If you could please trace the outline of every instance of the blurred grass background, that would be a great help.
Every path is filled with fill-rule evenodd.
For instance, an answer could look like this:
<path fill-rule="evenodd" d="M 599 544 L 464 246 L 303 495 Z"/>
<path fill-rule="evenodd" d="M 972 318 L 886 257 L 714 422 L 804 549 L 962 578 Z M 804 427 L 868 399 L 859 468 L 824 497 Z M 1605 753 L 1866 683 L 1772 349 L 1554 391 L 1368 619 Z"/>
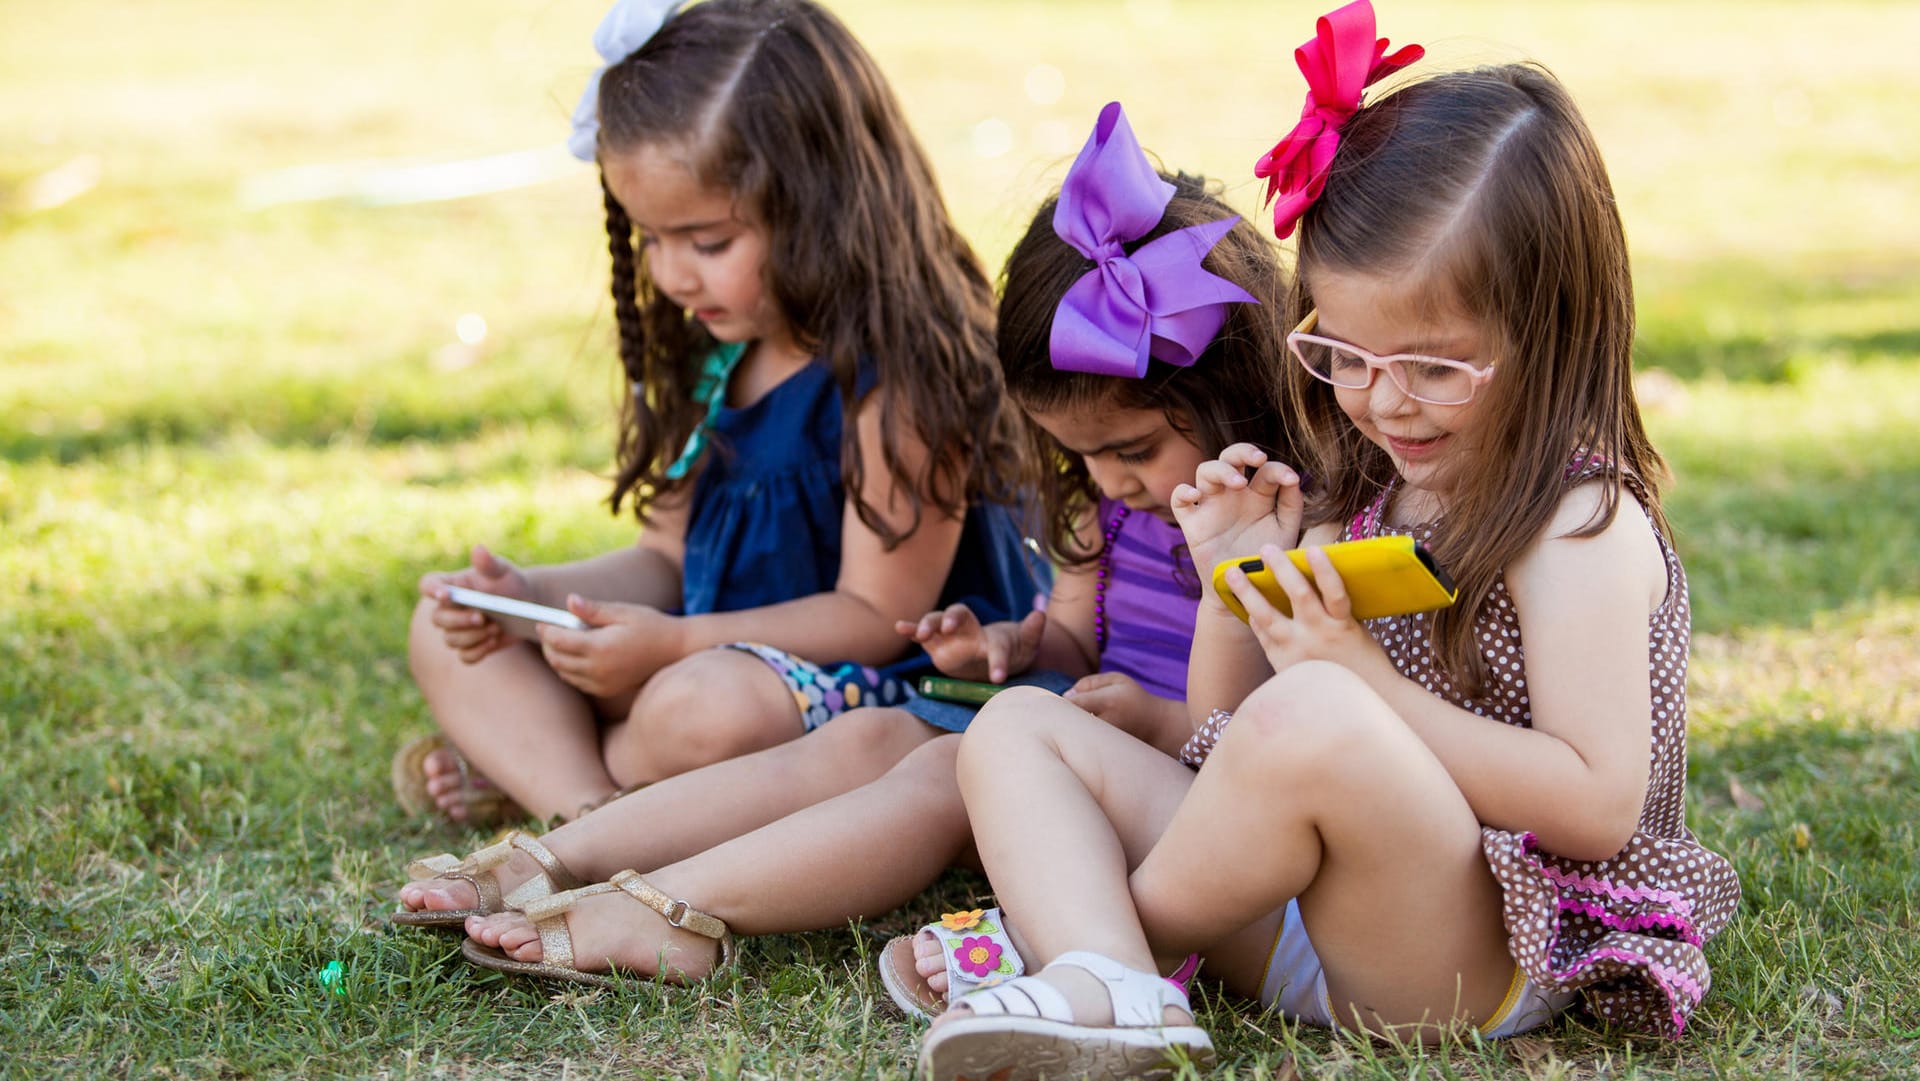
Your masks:
<path fill-rule="evenodd" d="M 477 841 L 405 820 L 387 794 L 387 756 L 426 717 L 404 669 L 403 628 L 419 572 L 456 563 L 475 539 L 526 561 L 569 559 L 632 539 L 604 510 L 616 377 L 597 184 L 558 150 L 603 7 L 582 0 L 0 4 L 0 777 L 0 1071 L 9 1076 L 908 1076 L 917 1033 L 888 1010 L 867 956 L 877 943 L 983 883 L 957 875 L 907 913 L 847 931 L 753 941 L 741 973 L 701 988 L 582 996 L 475 974 L 440 937 L 388 931 L 380 918 L 407 856 Z M 1643 401 L 1677 476 L 1669 504 L 1695 589 L 1693 825 L 1738 863 L 1748 892 L 1739 921 L 1713 947 L 1715 990 L 1682 1042 L 1635 1040 L 1574 1019 L 1524 1043 L 1392 1050 L 1296 1030 L 1240 1003 L 1205 1003 L 1225 1055 L 1217 1077 L 1908 1077 L 1920 1069 L 1915 823 L 1920 811 L 1920 110 L 1920 75 L 1895 44 L 1920 37 L 1920 5 L 1886 2 L 1448 2 L 1380 5 L 1386 35 L 1429 45 L 1432 67 L 1538 57 L 1570 84 L 1606 151 L 1636 259 Z M 1168 164 L 1221 178 L 1233 204 L 1257 214 L 1250 164 L 1297 116 L 1302 85 L 1291 59 L 1318 6 L 1245 2 L 859 3 L 833 4 L 892 77 L 966 232 L 994 267 L 1107 100 L 1123 99 L 1142 141 Z M 421 166 L 502 156 L 541 182 L 459 200 L 398 202 Z M 341 959 L 345 995 L 323 993 L 316 972 Z"/>

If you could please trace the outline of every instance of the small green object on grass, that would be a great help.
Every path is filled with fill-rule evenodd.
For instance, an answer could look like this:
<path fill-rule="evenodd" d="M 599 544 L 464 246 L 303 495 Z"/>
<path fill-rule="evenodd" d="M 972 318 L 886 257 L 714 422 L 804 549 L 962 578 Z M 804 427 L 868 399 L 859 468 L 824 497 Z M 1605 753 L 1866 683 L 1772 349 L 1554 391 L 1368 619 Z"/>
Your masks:
<path fill-rule="evenodd" d="M 344 971 L 341 962 L 337 960 L 332 960 L 317 975 L 318 981 L 323 988 L 328 989 L 338 995 L 346 995 L 346 990 L 344 984 Z"/>

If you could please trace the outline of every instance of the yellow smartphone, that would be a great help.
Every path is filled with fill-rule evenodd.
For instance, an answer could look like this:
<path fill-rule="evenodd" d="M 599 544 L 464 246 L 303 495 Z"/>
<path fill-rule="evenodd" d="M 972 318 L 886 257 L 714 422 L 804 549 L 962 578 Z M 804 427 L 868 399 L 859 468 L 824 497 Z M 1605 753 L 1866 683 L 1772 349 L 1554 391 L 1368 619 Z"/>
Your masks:
<path fill-rule="evenodd" d="M 1457 593 L 1453 582 L 1429 551 L 1406 536 L 1386 536 L 1326 545 L 1324 549 L 1335 571 L 1339 574 L 1349 596 L 1353 617 L 1362 620 L 1444 608 L 1454 603 Z M 1238 565 L 1266 599 L 1285 615 L 1292 616 L 1289 598 L 1263 560 L 1256 556 L 1223 561 L 1213 569 L 1213 586 L 1218 595 L 1243 622 L 1249 618 L 1246 610 L 1225 582 L 1227 568 Z M 1285 554 L 1310 582 L 1314 579 L 1304 549 L 1294 549 Z"/>

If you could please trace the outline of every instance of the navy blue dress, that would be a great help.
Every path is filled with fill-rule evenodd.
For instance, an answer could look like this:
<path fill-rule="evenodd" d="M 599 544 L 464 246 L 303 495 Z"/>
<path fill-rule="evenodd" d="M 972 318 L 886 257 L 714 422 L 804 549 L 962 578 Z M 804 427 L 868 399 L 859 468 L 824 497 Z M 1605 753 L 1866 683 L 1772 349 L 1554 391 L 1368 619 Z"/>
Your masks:
<path fill-rule="evenodd" d="M 833 589 L 839 576 L 846 495 L 841 474 L 842 405 L 831 370 L 816 360 L 743 408 L 721 407 L 714 419 L 706 462 L 696 484 L 686 538 L 682 606 L 683 614 L 733 611 L 765 606 Z M 937 604 L 966 603 L 983 623 L 1023 617 L 1051 575 L 1026 547 L 1013 510 L 1003 506 L 983 503 L 969 508 L 953 566 Z M 880 671 L 900 676 L 930 667 L 917 647 Z M 863 395 L 875 382 L 871 365 L 863 365 L 857 391 Z"/>

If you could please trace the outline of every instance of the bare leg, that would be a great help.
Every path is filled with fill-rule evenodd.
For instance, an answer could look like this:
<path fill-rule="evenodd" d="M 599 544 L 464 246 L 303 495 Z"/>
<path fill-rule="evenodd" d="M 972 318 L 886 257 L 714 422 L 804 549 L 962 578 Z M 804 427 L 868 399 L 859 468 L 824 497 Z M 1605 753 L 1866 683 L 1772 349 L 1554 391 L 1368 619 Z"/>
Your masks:
<path fill-rule="evenodd" d="M 800 738 L 805 732 L 792 692 L 776 672 L 760 658 L 739 650 L 717 648 L 693 654 L 657 672 L 640 691 L 624 719 L 606 728 L 602 752 L 607 770 L 621 787 L 655 781 Z"/>
<path fill-rule="evenodd" d="M 1150 970 L 1155 957 L 1205 949 L 1230 988 L 1256 994 L 1277 908 L 1296 895 L 1344 1019 L 1369 1028 L 1414 1027 L 1487 1016 L 1497 1005 L 1512 974 L 1496 891 L 1479 849 L 1478 823 L 1440 762 L 1359 678 L 1333 664 L 1304 664 L 1275 677 L 1248 699 L 1197 780 L 1164 758 L 1153 761 L 1067 715 L 1019 718 L 981 715 L 963 747 L 959 771 L 983 861 L 1003 902 L 1017 907 L 1034 960 L 1046 961 L 1066 950 L 1092 950 L 1135 969 Z M 1061 990 L 1085 1025 L 1109 1023 L 1108 1006 L 1077 971 L 1041 974 Z M 1022 817 L 1004 811 L 1016 797 L 1026 800 Z M 1012 758 L 1017 768 L 989 768 Z"/>
<path fill-rule="evenodd" d="M 409 665 L 437 723 L 476 769 L 535 816 L 572 815 L 582 806 L 604 798 L 619 788 L 601 761 L 599 725 L 589 700 L 554 674 L 534 646 L 519 643 L 468 666 L 446 647 L 440 630 L 429 621 L 434 602 L 424 600 L 416 607 L 409 633 Z M 448 757 L 426 763 L 429 787 L 451 819 L 464 820 L 465 810 L 451 794 L 458 781 Z"/>
<path fill-rule="evenodd" d="M 620 798 L 545 835 L 542 840 L 569 870 L 586 881 L 602 881 L 621 869 L 652 870 L 699 853 L 876 779 L 936 733 L 903 709 L 855 709 L 802 738 L 667 779 Z M 404 885 L 399 896 L 407 908 L 451 911 L 471 907 L 478 899 L 471 885 L 457 880 L 431 879 Z M 504 894 L 538 872 L 533 860 L 518 853 L 496 872 Z"/>
<path fill-rule="evenodd" d="M 1163 837 L 1130 879 L 1143 930 L 1157 947 L 1177 952 L 1214 945 L 1293 896 L 1324 967 L 1340 1021 L 1376 1031 L 1398 1028 L 1404 1036 L 1432 1037 L 1435 1025 L 1492 1015 L 1513 974 L 1496 884 L 1481 853 L 1479 821 L 1438 759 L 1362 680 L 1337 664 L 1299 664 L 1269 681 L 1242 706 Z M 1218 969 L 1238 991 L 1256 992 L 1265 946 L 1249 954 L 1215 957 Z"/>
<path fill-rule="evenodd" d="M 952 767 L 958 738 L 944 735 L 922 746 L 876 781 L 798 812 L 737 839 L 647 875 L 653 886 L 727 922 L 739 934 L 763 934 L 836 927 L 848 920 L 891 910 L 919 893 L 968 848 L 969 830 Z M 674 970 L 693 978 L 710 969 L 715 952 L 711 943 L 681 941 L 654 911 L 619 896 L 589 897 L 566 916 L 577 959 L 590 970 L 614 965 L 641 974 L 655 973 L 662 951 L 700 951 L 673 961 Z M 542 945 L 525 917 L 511 912 L 467 921 L 470 936 L 522 960 L 539 960 Z"/>
<path fill-rule="evenodd" d="M 1091 950 L 1140 971 L 1163 970 L 1134 912 L 1128 885 L 1128 871 L 1142 860 L 1173 817 L 1194 778 L 1191 771 L 1163 753 L 1120 732 L 1058 697 L 1015 690 L 998 695 L 970 726 L 959 757 L 959 776 L 981 859 L 1005 909 L 1018 914 L 1023 957 L 1043 963 L 1069 950 Z M 1091 977 L 1073 968 L 1044 972 L 1041 978 L 1057 985 L 1086 1024 L 1110 1022 L 1110 1006 Z M 1184 1024 L 1188 1019 L 1170 1007 L 1166 1020 Z"/>

